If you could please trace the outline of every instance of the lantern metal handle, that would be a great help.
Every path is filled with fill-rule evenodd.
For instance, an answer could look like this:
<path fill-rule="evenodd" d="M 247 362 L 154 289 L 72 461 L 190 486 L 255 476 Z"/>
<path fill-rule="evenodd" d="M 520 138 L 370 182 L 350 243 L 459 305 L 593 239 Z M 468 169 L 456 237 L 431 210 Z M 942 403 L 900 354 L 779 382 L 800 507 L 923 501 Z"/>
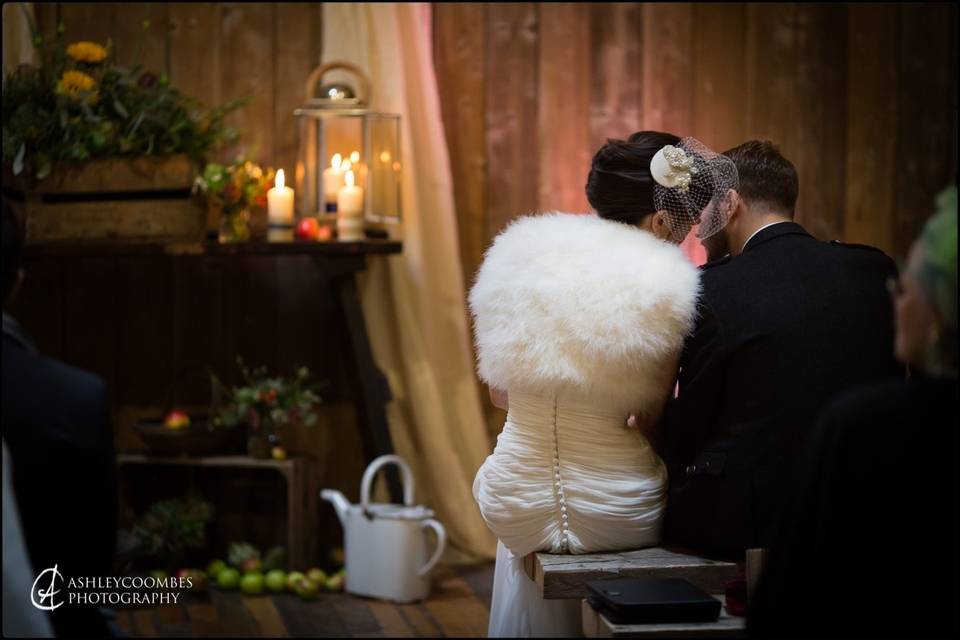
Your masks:
<path fill-rule="evenodd" d="M 371 83 L 369 79 L 359 67 L 350 63 L 342 61 L 333 61 L 322 65 L 314 69 L 307 78 L 305 86 L 305 95 L 307 103 L 315 98 L 315 94 L 316 86 L 325 74 L 334 70 L 344 70 L 353 74 L 359 81 L 361 95 L 357 99 L 360 104 L 369 105 L 372 93 Z"/>

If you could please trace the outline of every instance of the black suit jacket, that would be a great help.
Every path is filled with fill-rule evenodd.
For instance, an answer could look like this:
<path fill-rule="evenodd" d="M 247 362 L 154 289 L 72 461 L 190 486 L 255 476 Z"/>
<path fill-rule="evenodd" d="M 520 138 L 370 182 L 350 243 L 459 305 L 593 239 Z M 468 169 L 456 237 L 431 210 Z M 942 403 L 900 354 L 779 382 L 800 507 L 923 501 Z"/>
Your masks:
<path fill-rule="evenodd" d="M 13 320 L 4 314 L 2 362 L 2 425 L 12 464 L 13 487 L 20 513 L 24 538 L 33 568 L 38 573 L 56 565 L 66 581 L 71 577 L 105 577 L 111 575 L 117 533 L 117 481 L 112 429 L 105 398 L 105 387 L 100 378 L 37 354 Z M 110 632 L 96 608 L 65 604 L 50 614 L 57 635 L 104 635 Z"/>
<path fill-rule="evenodd" d="M 705 265 L 702 274 L 703 289 L 697 325 L 681 356 L 678 395 L 665 409 L 662 453 L 671 478 L 664 528 L 664 540 L 717 556 L 741 557 L 746 548 L 768 546 L 795 453 L 822 407 L 838 392 L 867 381 L 903 374 L 893 357 L 893 308 L 885 285 L 887 278 L 896 275 L 896 266 L 882 251 L 866 246 L 819 242 L 797 224 L 785 221 L 760 231 L 748 243 L 741 255 Z"/>

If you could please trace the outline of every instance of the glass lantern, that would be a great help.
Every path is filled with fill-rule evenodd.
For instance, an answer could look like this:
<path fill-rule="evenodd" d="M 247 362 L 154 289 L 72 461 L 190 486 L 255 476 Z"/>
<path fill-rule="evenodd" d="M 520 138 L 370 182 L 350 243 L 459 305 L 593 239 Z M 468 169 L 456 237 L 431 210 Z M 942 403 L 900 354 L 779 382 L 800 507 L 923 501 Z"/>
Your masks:
<path fill-rule="evenodd" d="M 296 171 L 297 212 L 301 217 L 316 216 L 322 221 L 335 221 L 341 234 L 350 233 L 352 239 L 362 239 L 364 230 L 374 229 L 387 230 L 401 221 L 400 115 L 374 112 L 367 108 L 370 98 L 370 81 L 356 66 L 341 62 L 332 62 L 314 69 L 306 81 L 306 103 L 294 112 L 299 124 L 299 150 Z M 326 72 L 340 69 L 350 72 L 359 80 L 360 94 L 347 83 L 319 84 Z"/>

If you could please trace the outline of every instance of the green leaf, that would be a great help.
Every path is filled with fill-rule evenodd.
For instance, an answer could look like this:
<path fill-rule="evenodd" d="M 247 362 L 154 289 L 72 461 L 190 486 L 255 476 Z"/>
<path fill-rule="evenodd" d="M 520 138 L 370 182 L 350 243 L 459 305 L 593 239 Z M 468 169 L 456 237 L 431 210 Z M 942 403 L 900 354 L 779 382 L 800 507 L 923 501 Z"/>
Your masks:
<path fill-rule="evenodd" d="M 52 172 L 52 167 L 49 159 L 43 158 L 40 162 L 36 175 L 37 179 L 41 180 L 47 177 Z"/>
<path fill-rule="evenodd" d="M 126 109 L 121 102 L 116 98 L 113 103 L 114 108 L 116 111 L 122 118 L 127 119 L 130 117 Z"/>
<path fill-rule="evenodd" d="M 26 153 L 26 147 L 25 143 L 22 143 L 19 148 L 14 160 L 13 167 L 13 171 L 14 175 L 20 175 L 23 170 L 25 151 Z"/>

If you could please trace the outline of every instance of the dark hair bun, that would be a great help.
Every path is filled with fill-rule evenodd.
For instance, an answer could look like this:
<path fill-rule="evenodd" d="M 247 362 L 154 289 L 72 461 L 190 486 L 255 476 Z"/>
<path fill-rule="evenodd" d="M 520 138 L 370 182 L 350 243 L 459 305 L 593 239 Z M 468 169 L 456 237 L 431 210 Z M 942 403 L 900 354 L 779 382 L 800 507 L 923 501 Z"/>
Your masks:
<path fill-rule="evenodd" d="M 665 145 L 677 145 L 681 139 L 673 134 L 653 131 L 643 131 L 632 134 L 626 141 L 610 139 L 594 156 L 585 189 L 588 201 L 601 217 L 636 225 L 646 216 L 655 212 L 654 199 L 654 182 L 650 172 L 650 163 L 654 155 Z"/>

